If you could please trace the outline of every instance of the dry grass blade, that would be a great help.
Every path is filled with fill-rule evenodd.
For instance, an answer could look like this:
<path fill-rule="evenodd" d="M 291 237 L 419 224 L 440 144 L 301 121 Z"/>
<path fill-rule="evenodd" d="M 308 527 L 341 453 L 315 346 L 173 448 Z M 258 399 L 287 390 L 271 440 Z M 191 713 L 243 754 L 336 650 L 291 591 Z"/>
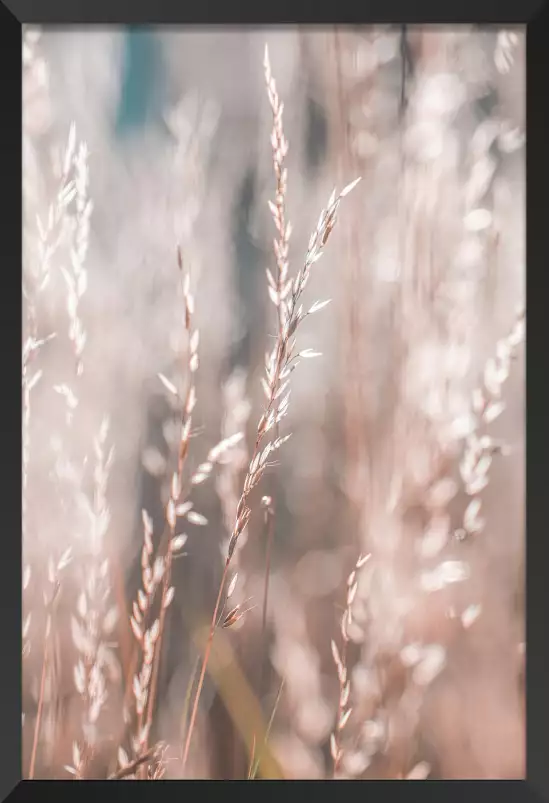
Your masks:
<path fill-rule="evenodd" d="M 133 774 L 146 763 L 152 761 L 157 756 L 159 749 L 158 745 L 154 747 L 150 748 L 143 754 L 131 761 L 127 766 L 123 767 L 109 776 L 108 780 L 121 780 L 126 777 Z"/>
<path fill-rule="evenodd" d="M 274 251 L 277 268 L 276 281 L 272 280 L 271 273 L 267 272 L 269 283 L 268 289 L 270 297 L 277 309 L 277 332 L 279 339 L 282 335 L 282 329 L 287 316 L 286 300 L 291 290 L 291 280 L 288 280 L 289 260 L 289 243 L 291 232 L 291 225 L 286 219 L 287 173 L 284 162 L 288 149 L 288 143 L 285 137 L 282 119 L 283 105 L 280 100 L 272 73 L 267 45 L 265 45 L 264 72 L 268 96 L 273 115 L 273 123 L 271 138 L 273 165 L 276 181 L 275 203 L 269 201 L 269 205 L 278 237 L 274 242 Z M 262 614 L 262 630 L 264 642 L 264 654 L 261 660 L 260 688 L 263 686 L 267 660 L 266 625 L 268 605 L 269 581 L 271 556 L 275 527 L 275 512 L 276 502 L 273 490 L 266 513 L 267 521 L 267 536 Z M 275 426 L 275 437 L 278 437 L 278 421 Z M 266 395 L 269 399 L 269 388 L 267 383 Z"/>
<path fill-rule="evenodd" d="M 255 761 L 256 741 L 255 734 L 253 738 L 252 748 L 250 754 L 250 759 L 247 774 L 247 780 L 252 780 L 253 778 L 252 774 Z"/>
<path fill-rule="evenodd" d="M 170 495 L 166 508 L 167 536 L 168 544 L 163 557 L 162 589 L 157 633 L 154 640 L 156 644 L 153 661 L 145 724 L 145 736 L 142 742 L 142 749 L 146 749 L 149 734 L 154 714 L 162 643 L 167 609 L 174 593 L 170 585 L 173 551 L 168 545 L 177 538 L 176 528 L 177 520 L 176 509 L 181 500 L 184 467 L 189 447 L 189 440 L 192 424 L 192 411 L 196 394 L 194 382 L 194 373 L 198 365 L 197 349 L 198 345 L 197 331 L 192 331 L 192 315 L 194 308 L 194 300 L 190 292 L 190 277 L 184 266 L 180 247 L 177 251 L 177 260 L 182 279 L 184 303 L 184 326 L 188 337 L 189 351 L 185 366 L 188 370 L 188 389 L 182 404 L 181 419 L 181 437 L 178 449 L 176 470 L 173 476 L 170 488 Z M 171 383 L 162 376 L 164 385 Z M 143 732 L 140 726 L 138 734 Z"/>
<path fill-rule="evenodd" d="M 463 526 L 455 533 L 459 540 L 481 532 L 484 527 L 484 520 L 480 517 L 481 507 L 481 493 L 489 483 L 489 471 L 492 461 L 493 455 L 504 452 L 504 447 L 482 431 L 505 410 L 505 404 L 501 399 L 502 388 L 510 373 L 511 365 L 518 349 L 525 339 L 525 311 L 522 306 L 518 311 L 510 332 L 498 341 L 495 356 L 487 361 L 484 369 L 482 386 L 475 389 L 472 399 L 472 426 L 465 440 L 465 446 L 459 468 L 465 491 L 470 499 L 463 517 Z"/>
<path fill-rule="evenodd" d="M 264 746 L 267 744 L 274 721 L 281 697 L 284 685 L 284 678 L 280 685 L 267 728 L 265 733 Z M 251 759 L 251 770 L 248 775 L 248 780 L 252 780 L 256 778 L 261 761 L 261 751 L 260 751 L 257 758 L 253 764 Z M 254 748 L 255 746 L 255 738 L 254 740 Z M 253 760 L 253 754 L 251 758 Z"/>
<path fill-rule="evenodd" d="M 347 654 L 348 637 L 346 624 L 351 620 L 351 611 L 358 584 L 356 578 L 357 574 L 370 558 L 370 554 L 359 557 L 347 580 L 347 589 L 346 606 L 341 621 L 342 646 L 340 650 L 335 641 L 331 640 L 331 650 L 339 681 L 339 695 L 335 729 L 330 738 L 331 754 L 333 761 L 333 778 L 337 775 L 343 755 L 343 750 L 341 746 L 341 735 L 353 710 L 348 705 L 350 693 L 350 680 L 348 679 Z"/>
<path fill-rule="evenodd" d="M 317 227 L 311 236 L 303 265 L 294 279 L 288 282 L 288 300 L 284 302 L 282 321 L 273 350 L 266 360 L 266 380 L 269 391 L 267 404 L 258 424 L 255 445 L 236 513 L 236 521 L 232 532 L 216 602 L 214 608 L 200 676 L 194 700 L 183 756 L 184 768 L 187 762 L 201 692 L 203 685 L 231 560 L 237 543 L 249 520 L 251 510 L 247 503 L 250 493 L 259 483 L 265 471 L 266 462 L 261 460 L 263 452 L 266 456 L 263 445 L 266 434 L 279 423 L 287 412 L 289 395 L 277 406 L 276 399 L 280 384 L 295 368 L 295 334 L 304 316 L 300 300 L 309 280 L 312 267 L 320 257 L 335 225 L 341 197 L 334 194 L 330 199 L 326 209 L 321 212 Z M 269 94 L 274 104 L 275 100 L 272 84 L 269 84 Z M 276 448 L 276 440 L 268 445 L 268 449 Z M 277 106 L 277 116 L 281 116 L 281 106 Z M 269 75 L 267 56 L 266 69 Z"/>

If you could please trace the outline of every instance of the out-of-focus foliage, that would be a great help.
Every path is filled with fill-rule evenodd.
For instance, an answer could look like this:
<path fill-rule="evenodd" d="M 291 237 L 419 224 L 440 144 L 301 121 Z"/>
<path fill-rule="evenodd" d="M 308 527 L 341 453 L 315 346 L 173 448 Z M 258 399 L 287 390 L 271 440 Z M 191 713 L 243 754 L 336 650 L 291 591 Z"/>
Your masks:
<path fill-rule="evenodd" d="M 34 777 L 183 777 L 517 778 L 524 774 L 523 650 L 524 646 L 524 323 L 519 304 L 524 297 L 524 31 L 384 27 L 347 29 L 71 30 L 24 33 L 24 565 L 23 766 Z M 265 398 L 261 383 L 279 324 L 264 270 L 278 276 L 271 203 L 276 203 L 271 114 L 263 71 L 265 39 L 284 112 L 290 276 L 297 276 L 329 192 L 363 176 L 343 203 L 329 243 L 305 290 L 303 308 L 331 299 L 299 327 L 297 350 L 306 352 L 291 380 L 291 399 L 277 435 L 293 437 L 270 455 L 262 485 L 250 495 L 251 514 L 230 568 L 237 575 L 214 645 L 185 770 L 181 760 L 205 639 Z M 165 621 L 146 624 L 147 597 L 167 567 L 154 562 L 162 539 L 181 439 L 189 448 L 185 471 L 196 478 L 174 533 Z M 162 641 L 153 725 L 138 711 L 156 638 Z M 197 393 L 190 429 L 182 439 L 180 396 L 188 401 L 190 375 Z M 263 625 L 266 563 L 269 568 L 268 601 Z M 210 451 L 228 437 L 227 453 Z M 190 330 L 183 310 L 193 308 Z"/>

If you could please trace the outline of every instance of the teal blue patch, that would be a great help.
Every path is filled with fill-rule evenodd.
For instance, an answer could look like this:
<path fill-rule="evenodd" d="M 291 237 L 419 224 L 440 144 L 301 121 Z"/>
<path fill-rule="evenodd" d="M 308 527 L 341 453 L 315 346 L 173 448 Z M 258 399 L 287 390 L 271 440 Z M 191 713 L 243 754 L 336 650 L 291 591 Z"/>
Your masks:
<path fill-rule="evenodd" d="M 160 122 L 162 110 L 162 99 L 165 83 L 165 78 L 161 44 L 156 34 L 148 29 L 135 28 L 128 31 L 125 38 L 120 97 L 116 119 L 116 133 L 121 136 L 142 129 L 151 123 Z"/>

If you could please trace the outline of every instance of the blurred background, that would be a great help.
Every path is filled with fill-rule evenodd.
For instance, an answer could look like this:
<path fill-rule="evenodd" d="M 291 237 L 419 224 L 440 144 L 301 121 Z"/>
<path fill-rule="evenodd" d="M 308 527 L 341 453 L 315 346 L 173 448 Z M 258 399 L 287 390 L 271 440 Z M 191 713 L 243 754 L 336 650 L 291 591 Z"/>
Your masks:
<path fill-rule="evenodd" d="M 151 741 L 165 742 L 164 777 L 180 778 L 187 692 L 197 663 L 196 629 L 211 618 L 238 499 L 264 401 L 260 381 L 276 330 L 276 312 L 267 294 L 266 268 L 276 269 L 270 208 L 276 189 L 270 140 L 273 123 L 263 68 L 265 43 L 284 110 L 284 130 L 289 143 L 287 213 L 292 225 L 289 273 L 295 276 L 331 190 L 363 177 L 340 207 L 338 223 L 306 291 L 308 301 L 333 300 L 300 327 L 297 345 L 323 353 L 292 373 L 292 397 L 279 434 L 292 433 L 251 500 L 252 516 L 235 558 L 239 578 L 232 598 L 250 610 L 234 627 L 220 632 L 220 649 L 202 695 L 187 777 L 246 779 L 252 750 L 277 705 L 268 741 L 273 762 L 261 767 L 263 777 L 334 778 L 330 739 L 337 725 L 340 688 L 330 640 L 340 646 L 348 577 L 361 554 L 372 556 L 358 572 L 346 656 L 351 714 L 338 734 L 338 778 L 521 778 L 524 774 L 524 355 L 514 325 L 525 286 L 525 40 L 523 30 L 392 26 L 373 27 L 26 29 L 24 36 L 24 337 L 49 338 L 37 351 L 22 387 L 26 416 L 24 502 L 24 577 L 23 770 L 25 777 L 68 777 L 82 733 L 93 754 L 86 777 L 106 777 L 121 764 L 119 747 L 130 755 L 133 637 L 128 618 L 141 581 L 142 508 L 153 518 L 155 545 L 162 531 L 174 453 L 174 412 L 157 373 L 183 381 L 180 356 L 186 345 L 176 252 L 178 242 L 191 275 L 200 358 L 189 462 L 193 471 L 221 438 L 242 430 L 246 437 L 191 495 L 207 525 L 188 522 L 185 555 L 172 567 L 175 596 L 167 617 Z M 108 613 L 112 622 L 104 647 L 105 700 L 90 732 L 73 674 L 79 648 L 79 618 L 94 630 Z M 96 463 L 112 444 L 115 449 L 105 494 L 110 516 L 99 537 L 89 535 L 89 499 L 98 504 Z M 464 464 L 475 433 L 483 437 L 484 472 L 472 491 Z M 101 613 L 78 601 L 93 565 L 101 578 Z M 478 428 L 478 386 L 503 405 Z M 75 165 L 76 188 L 59 193 L 67 147 Z M 262 620 L 267 541 L 273 532 L 266 625 Z"/>

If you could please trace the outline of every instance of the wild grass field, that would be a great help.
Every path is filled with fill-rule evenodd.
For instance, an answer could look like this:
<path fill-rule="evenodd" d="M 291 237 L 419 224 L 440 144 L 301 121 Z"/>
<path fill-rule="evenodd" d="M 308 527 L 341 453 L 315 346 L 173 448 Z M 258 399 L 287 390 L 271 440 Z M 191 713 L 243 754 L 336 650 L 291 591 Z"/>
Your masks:
<path fill-rule="evenodd" d="M 353 27 L 24 29 L 23 50 L 23 277 L 22 389 L 23 619 L 23 777 L 33 779 L 521 779 L 525 772 L 524 643 L 525 38 L 523 29 L 392 26 Z"/>

